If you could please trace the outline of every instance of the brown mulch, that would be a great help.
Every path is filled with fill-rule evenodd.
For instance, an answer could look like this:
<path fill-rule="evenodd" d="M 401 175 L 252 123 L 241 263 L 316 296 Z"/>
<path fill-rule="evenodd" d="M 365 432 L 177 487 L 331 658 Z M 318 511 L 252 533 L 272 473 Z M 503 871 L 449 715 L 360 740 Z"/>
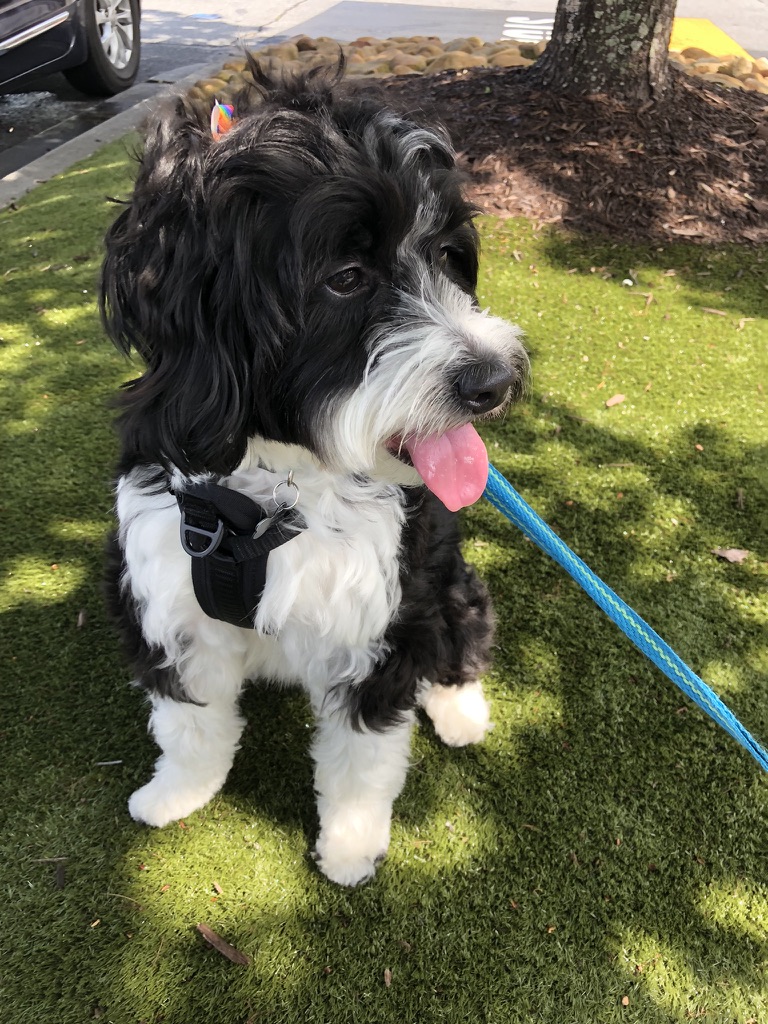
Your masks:
<path fill-rule="evenodd" d="M 768 96 L 706 84 L 672 69 L 673 83 L 664 101 L 636 110 L 603 95 L 580 99 L 536 90 L 526 69 L 475 68 L 468 71 L 390 78 L 383 83 L 388 101 L 401 110 L 422 110 L 444 122 L 470 175 L 472 198 L 483 212 L 502 217 L 523 215 L 542 223 L 560 223 L 580 230 L 595 231 L 624 240 L 670 241 L 684 239 L 710 244 L 729 241 L 768 242 Z"/>

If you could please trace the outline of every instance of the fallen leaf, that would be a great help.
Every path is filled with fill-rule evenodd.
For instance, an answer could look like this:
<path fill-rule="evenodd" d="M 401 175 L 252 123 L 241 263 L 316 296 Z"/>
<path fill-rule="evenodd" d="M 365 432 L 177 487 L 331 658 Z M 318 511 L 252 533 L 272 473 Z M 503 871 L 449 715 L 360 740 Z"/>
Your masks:
<path fill-rule="evenodd" d="M 250 965 L 251 959 L 221 938 L 211 928 L 204 924 L 198 923 L 196 927 L 198 931 L 208 943 L 222 955 L 234 963 L 244 966 Z"/>
<path fill-rule="evenodd" d="M 700 452 L 703 452 L 704 449 L 702 445 L 697 443 L 695 446 L 695 449 Z"/>
<path fill-rule="evenodd" d="M 616 394 L 610 398 L 605 401 L 605 405 L 608 409 L 625 401 L 625 396 L 622 394 Z"/>
<path fill-rule="evenodd" d="M 711 553 L 731 563 L 740 564 L 744 562 L 750 554 L 750 550 L 730 548 L 728 549 L 718 548 L 714 548 Z"/>
<path fill-rule="evenodd" d="M 384 983 L 386 988 L 390 988 L 392 981 L 392 974 L 390 969 L 386 968 L 384 971 Z"/>
<path fill-rule="evenodd" d="M 215 891 L 220 895 L 224 892 L 223 891 L 220 885 L 215 881 L 212 883 Z"/>
<path fill-rule="evenodd" d="M 630 1002 L 629 997 L 625 995 L 622 999 L 622 1006 L 624 1007 L 628 1007 Z"/>
<path fill-rule="evenodd" d="M 702 307 L 702 311 L 706 313 L 711 314 L 723 316 L 727 316 L 727 313 L 724 311 L 708 307 Z"/>

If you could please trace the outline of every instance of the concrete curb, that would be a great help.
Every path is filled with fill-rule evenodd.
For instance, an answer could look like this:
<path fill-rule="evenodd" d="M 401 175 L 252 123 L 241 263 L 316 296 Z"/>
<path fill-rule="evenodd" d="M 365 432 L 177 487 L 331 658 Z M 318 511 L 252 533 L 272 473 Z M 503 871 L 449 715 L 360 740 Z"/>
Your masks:
<path fill-rule="evenodd" d="M 200 79 L 208 77 L 221 69 L 221 61 L 214 64 L 201 64 L 190 69 L 189 65 L 168 73 L 168 83 L 147 96 L 147 82 L 136 86 L 123 95 L 128 96 L 135 90 L 137 97 L 136 104 L 89 130 L 0 179 L 0 209 L 7 207 L 40 184 L 62 173 L 75 163 L 90 156 L 102 146 L 119 138 L 139 126 L 156 102 L 163 97 L 171 95 L 191 86 Z M 182 77 L 175 78 L 177 71 Z"/>

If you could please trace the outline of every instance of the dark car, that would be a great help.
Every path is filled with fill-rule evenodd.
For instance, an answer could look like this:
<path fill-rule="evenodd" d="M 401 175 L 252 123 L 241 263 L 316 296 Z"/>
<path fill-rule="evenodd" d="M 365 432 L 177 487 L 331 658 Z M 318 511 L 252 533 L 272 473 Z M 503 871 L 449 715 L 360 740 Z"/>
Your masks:
<path fill-rule="evenodd" d="M 61 71 L 73 86 L 88 95 L 109 96 L 128 88 L 136 78 L 140 57 L 140 0 L 0 0 L 0 88 L 7 92 L 9 87 L 22 86 L 33 77 Z"/>

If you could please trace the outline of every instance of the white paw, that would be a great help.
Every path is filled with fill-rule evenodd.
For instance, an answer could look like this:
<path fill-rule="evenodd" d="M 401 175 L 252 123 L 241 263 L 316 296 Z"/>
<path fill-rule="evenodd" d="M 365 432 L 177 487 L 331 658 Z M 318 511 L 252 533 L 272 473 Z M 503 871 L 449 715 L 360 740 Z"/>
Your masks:
<path fill-rule="evenodd" d="M 374 876 L 377 866 L 385 857 L 387 851 L 383 851 L 375 857 L 364 857 L 345 856 L 343 852 L 329 853 L 322 853 L 318 841 L 318 846 L 313 855 L 318 867 L 327 878 L 337 884 L 350 887 L 356 886 L 369 880 Z"/>
<path fill-rule="evenodd" d="M 378 865 L 386 857 L 390 835 L 390 817 L 389 810 L 384 814 L 371 813 L 369 809 L 344 809 L 333 814 L 331 822 L 322 826 L 313 856 L 319 868 L 330 880 L 345 886 L 355 886 L 372 878 Z"/>
<path fill-rule="evenodd" d="M 134 820 L 156 827 L 161 827 L 185 817 L 208 803 L 219 787 L 204 786 L 172 785 L 169 779 L 157 774 L 149 783 L 134 792 L 129 799 L 128 804 L 129 813 Z"/>
<path fill-rule="evenodd" d="M 493 728 L 490 718 L 490 707 L 483 694 L 481 682 L 475 682 L 460 686 L 444 686 L 437 684 L 431 685 L 422 698 L 421 703 L 433 723 L 436 733 L 444 743 L 450 746 L 459 747 L 482 741 L 489 730 Z"/>

